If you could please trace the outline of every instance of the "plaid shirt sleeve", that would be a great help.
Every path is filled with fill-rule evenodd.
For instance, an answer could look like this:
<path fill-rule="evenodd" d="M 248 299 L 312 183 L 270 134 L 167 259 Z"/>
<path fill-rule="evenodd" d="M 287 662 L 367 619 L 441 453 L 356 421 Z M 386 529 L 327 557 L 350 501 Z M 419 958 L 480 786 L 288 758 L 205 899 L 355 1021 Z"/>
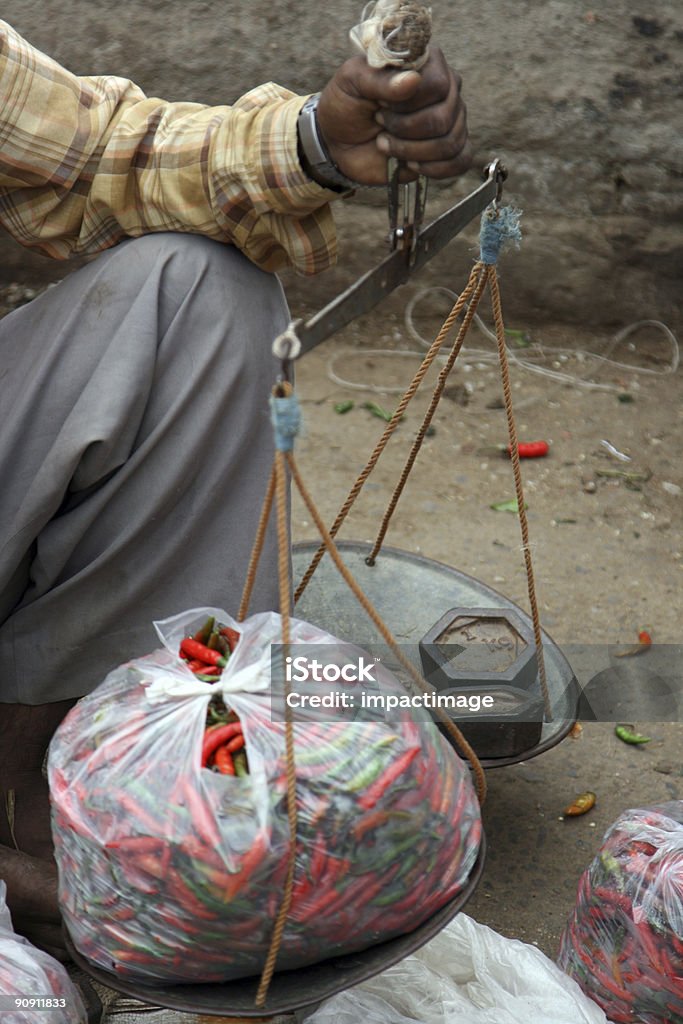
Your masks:
<path fill-rule="evenodd" d="M 289 264 L 302 274 L 314 274 L 332 264 L 336 257 L 336 237 L 329 202 L 335 195 L 308 179 L 297 157 L 296 117 L 305 99 L 271 83 L 255 88 L 231 106 L 211 106 L 149 98 L 133 83 L 120 77 L 77 77 L 34 48 L 4 22 L 0 21 L 0 222 L 17 241 L 59 259 L 99 252 L 124 238 L 156 231 L 196 232 L 239 247 L 254 263 L 271 272 Z"/>

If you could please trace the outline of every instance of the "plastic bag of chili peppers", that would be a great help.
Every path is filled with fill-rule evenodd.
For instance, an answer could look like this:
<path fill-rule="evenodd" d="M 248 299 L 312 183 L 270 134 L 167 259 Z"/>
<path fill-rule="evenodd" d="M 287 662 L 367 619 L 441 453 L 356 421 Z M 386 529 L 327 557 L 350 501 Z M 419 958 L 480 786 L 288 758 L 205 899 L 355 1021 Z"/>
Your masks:
<path fill-rule="evenodd" d="M 280 616 L 265 612 L 238 624 L 220 609 L 199 609 L 156 624 L 164 648 L 119 667 L 72 709 L 51 742 L 48 767 L 62 912 L 75 947 L 94 964 L 119 974 L 151 981 L 199 982 L 222 981 L 258 974 L 262 970 L 283 891 L 289 856 L 284 719 L 271 707 L 271 644 L 281 643 Z M 405 714 L 358 720 L 352 715 L 321 719 L 295 713 L 294 725 L 298 825 L 293 898 L 276 969 L 294 968 L 364 948 L 417 927 L 463 888 L 477 857 L 482 821 L 468 769 L 431 721 L 419 722 Z M 326 661 L 346 663 L 350 647 L 308 623 L 291 620 L 292 644 L 325 645 Z M 407 692 L 389 671 L 376 667 L 384 688 Z"/>
<path fill-rule="evenodd" d="M 679 801 L 648 809 L 627 810 L 608 831 L 598 854 L 580 880 L 576 907 L 564 931 L 558 963 L 601 1006 L 614 1024 L 683 1024 L 683 801 Z"/>
<path fill-rule="evenodd" d="M 36 948 L 24 938 L 14 932 L 9 911 L 6 904 L 6 883 L 0 880 L 0 1018 L 4 1024 L 33 1024 L 40 1020 L 48 1020 L 53 1024 L 85 1024 L 87 1016 L 80 994 L 71 981 L 63 965 L 43 951 Z"/>

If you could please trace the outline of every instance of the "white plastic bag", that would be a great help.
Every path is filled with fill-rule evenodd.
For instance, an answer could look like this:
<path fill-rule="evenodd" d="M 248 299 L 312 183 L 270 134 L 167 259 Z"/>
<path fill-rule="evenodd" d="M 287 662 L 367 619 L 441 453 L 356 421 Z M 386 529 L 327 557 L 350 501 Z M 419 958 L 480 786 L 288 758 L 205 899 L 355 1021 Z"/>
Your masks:
<path fill-rule="evenodd" d="M 0 879 L 0 1021 L 4 1024 L 34 1024 L 38 1021 L 48 1021 L 52 1024 L 84 1024 L 87 1018 L 80 995 L 61 964 L 45 952 L 36 948 L 24 938 L 14 933 L 10 913 L 6 903 L 6 883 Z"/>
<path fill-rule="evenodd" d="M 284 722 L 272 713 L 270 694 L 271 644 L 280 644 L 280 616 L 265 612 L 238 624 L 220 609 L 197 609 L 156 625 L 165 648 L 117 668 L 98 689 L 75 705 L 57 732 L 50 747 L 49 774 L 61 909 L 75 947 L 94 963 L 116 973 L 158 981 L 222 981 L 260 973 L 267 953 L 290 859 Z M 467 768 L 433 723 L 399 713 L 364 721 L 296 720 L 294 726 L 298 824 L 293 898 L 276 967 L 290 969 L 369 946 L 415 928 L 456 895 L 467 881 L 478 852 L 481 833 L 479 809 Z M 219 690 L 242 724 L 249 774 L 243 777 L 216 774 L 200 764 L 209 703 Z M 218 683 L 200 682 L 178 656 L 179 645 L 211 615 L 241 635 Z M 350 648 L 311 624 L 291 620 L 292 644 L 325 645 L 325 664 L 347 663 Z M 406 691 L 391 673 L 377 666 L 383 690 Z"/>
<path fill-rule="evenodd" d="M 306 1019 L 306 1024 L 462 1024 L 608 1024 L 603 1011 L 582 993 L 578 985 L 561 972 L 540 950 L 516 940 L 510 940 L 461 913 L 430 942 L 415 953 L 376 977 L 334 997 Z"/>

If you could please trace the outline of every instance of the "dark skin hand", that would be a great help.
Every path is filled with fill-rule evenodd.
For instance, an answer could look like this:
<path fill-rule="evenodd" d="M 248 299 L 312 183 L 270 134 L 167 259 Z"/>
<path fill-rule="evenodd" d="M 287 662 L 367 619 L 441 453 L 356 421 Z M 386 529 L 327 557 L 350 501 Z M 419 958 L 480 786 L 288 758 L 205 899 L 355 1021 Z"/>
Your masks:
<path fill-rule="evenodd" d="M 471 166 L 472 152 L 467 130 L 466 108 L 461 95 L 461 78 L 447 64 L 440 49 L 430 44 L 428 61 L 419 72 L 393 68 L 371 69 L 363 57 L 354 57 L 343 64 L 321 94 L 317 114 L 319 128 L 333 161 L 346 177 L 365 185 L 382 185 L 387 181 L 387 156 L 396 157 L 406 165 L 400 180 L 409 181 L 421 174 L 437 179 L 446 179 L 462 174 Z"/>

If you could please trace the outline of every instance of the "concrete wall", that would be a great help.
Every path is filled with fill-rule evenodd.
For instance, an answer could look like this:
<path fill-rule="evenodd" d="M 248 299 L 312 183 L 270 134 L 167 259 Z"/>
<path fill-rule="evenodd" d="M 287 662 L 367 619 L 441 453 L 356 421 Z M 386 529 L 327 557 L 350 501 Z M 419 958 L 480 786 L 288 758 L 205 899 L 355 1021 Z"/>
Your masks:
<path fill-rule="evenodd" d="M 500 0 L 434 0 L 435 35 L 452 63 L 463 72 L 477 169 L 498 154 L 510 168 L 507 196 L 524 210 L 525 239 L 521 252 L 507 258 L 502 269 L 507 309 L 517 318 L 610 324 L 651 316 L 680 325 L 679 296 L 683 258 L 681 222 L 683 186 L 683 10 L 678 0 L 604 0 L 600 3 L 570 0 L 505 4 Z M 251 4 L 184 0 L 106 3 L 96 0 L 4 0 L 2 17 L 77 73 L 115 73 L 132 77 L 152 95 L 223 103 L 268 77 L 303 92 L 322 87 L 330 71 L 348 54 L 347 29 L 357 21 L 362 2 L 338 0 L 334 4 L 252 0 Z M 344 248 L 341 268 L 318 279 L 315 294 L 322 302 L 383 254 L 385 219 L 379 195 L 340 204 L 339 221 Z M 35 280 L 38 275 L 62 276 L 66 267 L 37 258 L 2 239 L 0 280 Z M 471 232 L 434 261 L 421 281 L 458 287 L 473 255 L 475 235 Z M 428 218 L 476 185 L 478 174 L 473 171 L 453 187 L 432 190 Z M 284 281 L 295 303 L 304 292 L 289 274 Z"/>

